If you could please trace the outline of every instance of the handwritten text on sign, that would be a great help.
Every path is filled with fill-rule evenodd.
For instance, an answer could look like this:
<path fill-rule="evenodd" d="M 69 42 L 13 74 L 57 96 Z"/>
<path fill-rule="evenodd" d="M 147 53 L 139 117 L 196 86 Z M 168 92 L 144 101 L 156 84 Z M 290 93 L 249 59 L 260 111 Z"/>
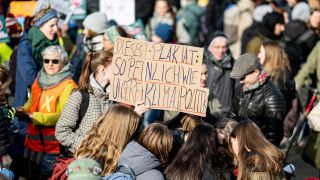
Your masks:
<path fill-rule="evenodd" d="M 138 101 L 142 101 L 147 105 L 154 109 L 173 110 L 204 116 L 206 115 L 208 96 L 208 89 L 200 87 L 201 71 L 202 66 L 203 48 L 172 44 L 156 43 L 119 37 L 116 39 L 112 64 L 113 74 L 111 78 L 111 90 L 110 99 L 116 101 L 133 105 Z"/>

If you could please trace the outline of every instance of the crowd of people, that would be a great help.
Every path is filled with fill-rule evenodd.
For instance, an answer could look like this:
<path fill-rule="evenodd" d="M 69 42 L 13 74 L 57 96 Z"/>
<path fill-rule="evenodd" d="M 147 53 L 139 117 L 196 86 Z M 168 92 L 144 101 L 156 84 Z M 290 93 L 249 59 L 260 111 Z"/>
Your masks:
<path fill-rule="evenodd" d="M 71 21 L 58 26 L 59 13 L 50 6 L 44 8 L 31 17 L 26 17 L 23 26 L 19 24 L 4 3 L 0 1 L 0 12 L 5 18 L 10 39 L 9 43 L 0 43 L 0 100 L 1 104 L 0 137 L 0 167 L 6 167 L 12 171 L 10 175 L 1 175 L 1 179 L 114 179 L 123 177 L 140 180 L 158 179 L 179 180 L 233 179 L 242 180 L 275 179 L 290 179 L 290 173 L 285 170 L 285 151 L 280 149 L 292 135 L 303 108 L 309 97 L 302 87 L 313 86 L 320 91 L 320 0 L 226 0 L 136 0 L 136 19 L 144 25 L 144 31 L 137 35 L 88 4 L 87 15 L 84 20 Z M 112 68 L 113 50 L 116 37 L 141 39 L 157 43 L 168 43 L 194 46 L 204 48 L 200 87 L 209 88 L 208 104 L 206 118 L 175 111 L 151 109 L 142 102 L 136 102 L 134 106 L 110 100 L 110 80 L 112 76 Z"/>

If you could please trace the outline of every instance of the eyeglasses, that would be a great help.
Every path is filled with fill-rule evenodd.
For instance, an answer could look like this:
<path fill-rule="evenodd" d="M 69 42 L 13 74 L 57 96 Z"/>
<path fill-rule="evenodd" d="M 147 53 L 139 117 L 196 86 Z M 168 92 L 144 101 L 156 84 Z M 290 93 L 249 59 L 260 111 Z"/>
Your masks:
<path fill-rule="evenodd" d="M 45 64 L 49 64 L 50 60 L 52 63 L 53 64 L 59 64 L 59 60 L 57 59 L 45 59 L 43 60 Z"/>

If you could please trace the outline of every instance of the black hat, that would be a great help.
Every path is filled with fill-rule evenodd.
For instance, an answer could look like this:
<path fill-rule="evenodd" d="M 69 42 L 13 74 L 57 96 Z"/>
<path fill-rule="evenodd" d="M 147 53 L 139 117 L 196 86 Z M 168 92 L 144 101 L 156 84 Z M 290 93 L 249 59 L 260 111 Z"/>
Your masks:
<path fill-rule="evenodd" d="M 263 18 L 262 24 L 263 26 L 264 27 L 269 30 L 269 31 L 274 32 L 275 26 L 275 25 L 279 23 L 280 24 L 284 24 L 284 19 L 283 15 L 276 12 L 270 12 L 272 13 L 267 13 Z"/>
<path fill-rule="evenodd" d="M 307 25 L 303 21 L 297 20 L 293 20 L 291 21 L 285 25 L 284 35 L 285 35 L 286 40 L 294 40 L 300 37 L 303 33 L 307 31 L 308 29 Z"/>

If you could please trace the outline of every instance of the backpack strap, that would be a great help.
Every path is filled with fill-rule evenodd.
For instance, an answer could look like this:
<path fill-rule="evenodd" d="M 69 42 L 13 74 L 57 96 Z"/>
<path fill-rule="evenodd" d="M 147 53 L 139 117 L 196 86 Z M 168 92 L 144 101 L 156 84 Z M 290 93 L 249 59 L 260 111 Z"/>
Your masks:
<path fill-rule="evenodd" d="M 73 128 L 72 132 L 74 132 L 78 129 L 85 114 L 88 108 L 89 104 L 89 98 L 90 96 L 88 92 L 83 91 L 79 91 L 81 94 L 81 101 L 80 108 L 78 114 L 78 118 L 76 124 L 77 125 Z M 70 152 L 68 148 L 68 147 L 63 146 L 60 142 L 60 152 L 64 157 L 68 158 L 73 157 L 73 153 Z"/>
<path fill-rule="evenodd" d="M 78 129 L 85 114 L 86 114 L 89 104 L 89 100 L 90 96 L 88 92 L 84 91 L 80 91 L 82 100 L 81 101 L 78 117 L 78 118 L 75 128 L 72 130 L 74 131 Z"/>

